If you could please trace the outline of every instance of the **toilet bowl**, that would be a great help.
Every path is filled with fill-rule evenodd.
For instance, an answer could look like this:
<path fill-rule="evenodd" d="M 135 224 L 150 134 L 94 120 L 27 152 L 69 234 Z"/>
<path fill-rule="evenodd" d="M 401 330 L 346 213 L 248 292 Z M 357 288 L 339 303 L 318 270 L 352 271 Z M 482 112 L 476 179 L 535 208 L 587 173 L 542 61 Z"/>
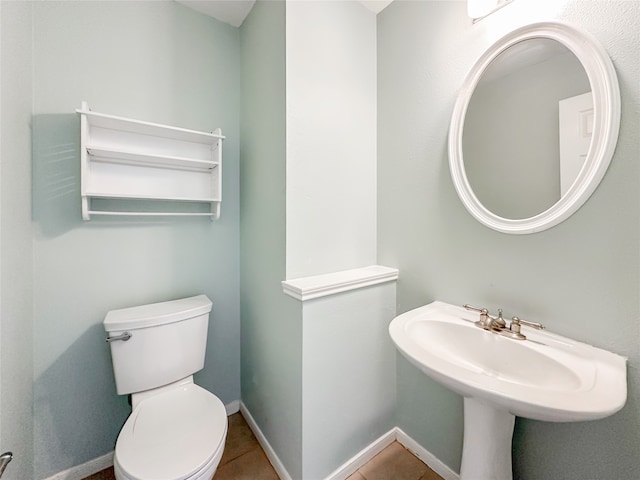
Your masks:
<path fill-rule="evenodd" d="M 215 395 L 194 383 L 192 374 L 203 367 L 209 313 L 212 304 L 205 295 L 175 301 L 111 311 L 107 315 L 104 322 L 105 329 L 109 334 L 117 390 L 119 394 L 131 393 L 132 411 L 117 438 L 114 459 L 114 472 L 117 480 L 210 480 L 217 468 L 223 453 L 227 431 L 227 416 L 225 406 Z"/>
<path fill-rule="evenodd" d="M 175 385 L 168 386 L 139 402 L 124 425 L 117 439 L 114 460 L 114 471 L 118 480 L 188 480 L 211 479 L 223 453 L 227 430 L 227 419 L 225 407 L 218 398 L 188 379 Z"/>

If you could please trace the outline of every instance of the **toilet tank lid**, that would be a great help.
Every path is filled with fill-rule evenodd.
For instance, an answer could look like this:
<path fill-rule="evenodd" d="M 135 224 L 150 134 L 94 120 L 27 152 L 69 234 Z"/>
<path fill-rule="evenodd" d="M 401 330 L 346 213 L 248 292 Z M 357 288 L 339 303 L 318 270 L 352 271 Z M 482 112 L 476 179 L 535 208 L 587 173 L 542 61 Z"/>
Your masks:
<path fill-rule="evenodd" d="M 176 322 L 209 313 L 212 307 L 212 301 L 205 295 L 199 295 L 193 297 L 121 309 L 113 310 L 108 312 L 103 322 L 105 331 L 110 332 L 114 331 L 131 330 Z"/>

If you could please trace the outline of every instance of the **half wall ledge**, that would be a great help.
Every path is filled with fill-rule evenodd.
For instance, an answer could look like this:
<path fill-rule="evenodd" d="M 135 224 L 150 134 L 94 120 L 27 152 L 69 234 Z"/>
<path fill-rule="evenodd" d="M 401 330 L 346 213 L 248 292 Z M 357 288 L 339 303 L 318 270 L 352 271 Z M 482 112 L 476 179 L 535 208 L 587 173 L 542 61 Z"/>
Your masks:
<path fill-rule="evenodd" d="M 283 292 L 288 295 L 303 302 L 309 300 L 370 286 L 398 280 L 399 274 L 398 269 L 377 265 L 372 265 L 366 267 L 313 276 L 281 281 Z"/>

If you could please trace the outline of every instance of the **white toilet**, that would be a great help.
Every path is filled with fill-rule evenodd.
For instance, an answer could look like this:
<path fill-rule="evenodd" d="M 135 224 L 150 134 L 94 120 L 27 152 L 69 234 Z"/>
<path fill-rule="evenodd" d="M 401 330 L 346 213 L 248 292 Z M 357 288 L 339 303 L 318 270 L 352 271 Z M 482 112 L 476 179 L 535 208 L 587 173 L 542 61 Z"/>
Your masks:
<path fill-rule="evenodd" d="M 192 375 L 203 368 L 204 364 L 209 314 L 213 303 L 204 294 L 184 299 L 110 311 L 105 317 L 104 327 L 108 334 L 118 395 L 131 394 L 132 411 L 118 437 L 115 450 L 114 468 L 116 480 L 211 480 L 221 459 L 227 432 L 227 414 L 223 404 L 216 396 L 195 384 Z"/>

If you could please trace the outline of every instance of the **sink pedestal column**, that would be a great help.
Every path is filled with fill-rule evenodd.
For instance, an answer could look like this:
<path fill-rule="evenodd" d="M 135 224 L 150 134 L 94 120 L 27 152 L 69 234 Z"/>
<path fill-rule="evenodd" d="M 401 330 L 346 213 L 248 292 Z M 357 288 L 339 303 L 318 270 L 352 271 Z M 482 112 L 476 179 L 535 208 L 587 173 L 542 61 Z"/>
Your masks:
<path fill-rule="evenodd" d="M 515 422 L 515 416 L 505 410 L 501 410 L 492 407 L 473 398 L 464 397 L 464 437 L 460 480 L 512 480 L 512 466 L 511 455 L 513 431 Z"/>

